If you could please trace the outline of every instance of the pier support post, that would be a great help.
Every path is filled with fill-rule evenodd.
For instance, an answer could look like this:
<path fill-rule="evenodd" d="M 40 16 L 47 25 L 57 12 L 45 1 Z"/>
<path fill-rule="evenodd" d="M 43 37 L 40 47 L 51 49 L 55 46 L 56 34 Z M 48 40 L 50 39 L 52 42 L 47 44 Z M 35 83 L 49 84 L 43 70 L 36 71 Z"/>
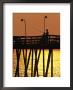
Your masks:
<path fill-rule="evenodd" d="M 51 77 L 53 77 L 53 52 L 52 50 L 51 57 Z"/>
<path fill-rule="evenodd" d="M 23 48 L 23 55 L 25 68 L 23 69 L 25 70 L 24 73 L 24 77 L 27 77 L 27 65 L 26 67 L 27 60 L 26 62 L 27 59 L 27 49 L 24 50 Z M 24 52 L 25 50 L 26 52 Z"/>
<path fill-rule="evenodd" d="M 52 49 L 49 49 L 49 52 L 48 57 L 46 70 L 45 75 L 46 78 L 48 75 L 49 64 L 50 64 L 51 55 L 53 51 Z"/>
<path fill-rule="evenodd" d="M 44 55 L 44 48 L 43 51 L 43 78 L 45 74 L 45 63 L 44 58 L 45 60 Z"/>
<path fill-rule="evenodd" d="M 31 77 L 33 77 L 33 48 L 32 50 L 32 55 L 31 66 Z"/>
<path fill-rule="evenodd" d="M 18 76 L 19 78 L 19 61 L 20 57 L 21 49 L 16 49 L 16 51 L 17 63 L 15 75 L 15 77 Z"/>

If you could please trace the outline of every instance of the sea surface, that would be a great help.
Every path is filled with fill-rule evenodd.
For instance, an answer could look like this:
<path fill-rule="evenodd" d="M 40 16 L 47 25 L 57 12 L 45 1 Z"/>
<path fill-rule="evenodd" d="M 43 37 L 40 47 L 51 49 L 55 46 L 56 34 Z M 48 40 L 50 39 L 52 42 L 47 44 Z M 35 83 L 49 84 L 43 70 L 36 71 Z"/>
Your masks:
<path fill-rule="evenodd" d="M 53 52 L 53 77 L 60 77 L 60 50 L 58 49 L 54 49 Z M 24 64 L 23 53 L 21 49 L 21 53 L 19 63 L 19 71 L 20 77 L 24 77 L 24 68 L 25 70 Z M 38 71 L 39 77 L 42 77 L 43 75 L 43 52 L 41 49 L 41 52 L 38 65 Z M 15 74 L 17 62 L 16 51 L 14 48 L 13 53 L 13 77 Z M 46 49 L 44 51 L 45 55 L 44 59 L 45 57 L 44 61 L 45 59 L 45 69 L 46 71 L 47 62 L 49 51 L 50 50 Z M 29 77 L 31 77 L 31 66 L 32 56 L 32 52 L 31 54 L 29 64 L 27 72 Z M 51 58 L 50 61 L 48 72 L 48 77 L 51 77 Z M 33 56 L 33 68 L 34 70 L 35 58 L 35 53 Z M 30 51 L 28 48 L 27 53 L 27 58 L 28 60 L 28 56 Z M 39 53 L 39 49 L 38 51 L 37 55 Z M 25 50 L 24 51 L 25 53 Z M 34 52 L 33 51 L 33 53 L 34 53 Z"/>

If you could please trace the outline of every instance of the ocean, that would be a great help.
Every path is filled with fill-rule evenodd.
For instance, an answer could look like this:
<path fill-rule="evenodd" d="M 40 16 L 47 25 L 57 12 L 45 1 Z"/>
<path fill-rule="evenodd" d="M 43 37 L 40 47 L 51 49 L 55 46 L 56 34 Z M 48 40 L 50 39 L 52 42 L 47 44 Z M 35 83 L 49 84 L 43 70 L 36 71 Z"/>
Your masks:
<path fill-rule="evenodd" d="M 53 52 L 53 77 L 60 77 L 60 49 L 54 49 Z M 23 53 L 21 49 L 21 53 L 19 63 L 19 73 L 20 77 L 24 77 L 25 66 L 24 65 Z M 40 58 L 39 56 L 38 70 L 39 77 L 43 77 L 43 52 L 41 49 Z M 17 63 L 16 51 L 14 48 L 13 53 L 13 62 L 12 60 L 13 64 L 13 76 L 15 76 L 16 67 Z M 31 78 L 31 69 L 32 65 L 31 67 L 32 59 L 32 52 L 30 55 L 30 59 L 27 72 L 29 78 L 30 76 Z M 46 72 L 47 62 L 49 51 L 48 49 L 45 49 L 44 52 L 45 57 L 44 58 L 45 64 L 44 62 L 45 66 L 45 70 Z M 51 58 L 50 61 L 48 72 L 48 77 L 51 77 Z M 33 54 L 33 70 L 34 72 L 35 60 L 35 54 Z M 27 58 L 28 60 L 28 56 L 30 51 L 28 48 L 27 53 Z M 39 48 L 37 54 L 37 56 L 39 52 Z M 25 53 L 25 50 L 24 51 Z M 34 53 L 34 52 L 33 51 L 33 53 Z"/>

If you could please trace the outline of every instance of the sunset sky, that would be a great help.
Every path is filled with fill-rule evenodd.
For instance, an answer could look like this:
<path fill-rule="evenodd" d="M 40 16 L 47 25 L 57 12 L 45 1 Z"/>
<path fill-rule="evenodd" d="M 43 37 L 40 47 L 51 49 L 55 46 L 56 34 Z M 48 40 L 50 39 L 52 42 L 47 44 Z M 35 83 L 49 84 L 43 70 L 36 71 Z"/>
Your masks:
<path fill-rule="evenodd" d="M 26 23 L 26 32 L 27 36 L 34 36 L 43 34 L 44 30 L 44 16 L 48 16 L 47 17 L 45 20 L 45 28 L 48 29 L 49 33 L 55 35 L 60 35 L 60 13 L 13 13 L 13 35 L 16 36 L 24 36 L 25 34 L 25 23 L 21 21 L 21 19 L 25 19 Z"/>

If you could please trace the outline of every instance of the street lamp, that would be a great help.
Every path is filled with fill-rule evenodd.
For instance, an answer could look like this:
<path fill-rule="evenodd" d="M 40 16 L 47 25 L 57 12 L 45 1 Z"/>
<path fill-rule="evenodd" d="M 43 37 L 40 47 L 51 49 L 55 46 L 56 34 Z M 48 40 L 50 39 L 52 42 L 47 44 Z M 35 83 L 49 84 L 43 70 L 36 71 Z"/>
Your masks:
<path fill-rule="evenodd" d="M 23 21 L 25 25 L 25 41 L 24 41 L 26 45 L 26 20 L 25 19 L 21 19 L 22 23 Z"/>
<path fill-rule="evenodd" d="M 23 21 L 25 25 L 25 38 L 26 36 L 26 20 L 25 19 L 21 19 L 22 23 Z"/>
<path fill-rule="evenodd" d="M 48 16 L 44 16 L 44 34 L 45 32 L 45 20 L 47 17 Z"/>

